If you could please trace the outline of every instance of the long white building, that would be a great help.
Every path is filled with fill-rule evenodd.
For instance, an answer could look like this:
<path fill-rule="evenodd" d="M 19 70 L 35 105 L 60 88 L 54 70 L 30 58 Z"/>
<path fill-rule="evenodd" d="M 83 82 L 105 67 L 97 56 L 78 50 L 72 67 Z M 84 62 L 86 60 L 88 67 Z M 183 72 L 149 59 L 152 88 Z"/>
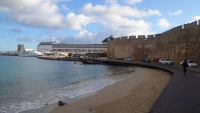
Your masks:
<path fill-rule="evenodd" d="M 63 43 L 59 43 L 59 41 L 42 42 L 37 46 L 37 50 L 43 52 L 43 53 L 46 52 L 50 52 L 54 51 L 59 52 L 67 52 L 72 53 L 76 52 L 83 53 L 99 53 L 106 52 L 107 50 L 107 42 L 112 40 L 114 39 L 112 35 L 110 35 L 110 36 L 102 41 L 102 44 L 71 44 Z"/>

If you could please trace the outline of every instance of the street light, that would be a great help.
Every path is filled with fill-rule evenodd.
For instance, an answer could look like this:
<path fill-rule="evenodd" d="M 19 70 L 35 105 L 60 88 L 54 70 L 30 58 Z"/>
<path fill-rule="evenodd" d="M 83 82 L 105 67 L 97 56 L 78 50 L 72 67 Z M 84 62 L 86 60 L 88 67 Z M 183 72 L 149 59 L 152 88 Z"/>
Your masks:
<path fill-rule="evenodd" d="M 186 43 L 185 47 L 186 51 L 186 62 L 187 60 L 187 51 L 188 45 Z"/>

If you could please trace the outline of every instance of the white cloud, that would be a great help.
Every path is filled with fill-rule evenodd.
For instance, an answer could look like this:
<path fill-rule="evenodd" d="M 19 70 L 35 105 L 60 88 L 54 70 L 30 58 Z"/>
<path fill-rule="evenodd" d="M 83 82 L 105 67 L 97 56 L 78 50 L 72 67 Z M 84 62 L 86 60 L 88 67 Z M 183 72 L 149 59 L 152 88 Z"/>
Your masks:
<path fill-rule="evenodd" d="M 144 21 L 145 20 L 140 19 L 138 20 L 130 19 L 127 17 L 135 17 L 137 18 L 145 16 L 157 15 L 161 15 L 161 13 L 157 10 L 140 11 L 135 8 L 128 7 L 117 5 L 119 4 L 112 4 L 112 5 L 108 7 L 108 6 L 99 5 L 93 6 L 90 4 L 86 4 L 81 10 L 84 14 L 88 15 L 88 19 L 92 19 L 89 21 L 101 23 L 105 26 L 101 28 L 99 32 L 94 34 L 86 30 L 82 30 L 78 33 L 73 36 L 57 36 L 57 38 L 55 38 L 61 42 L 65 42 L 69 43 L 69 40 L 74 40 L 74 42 L 84 42 L 89 43 L 96 42 L 100 42 L 104 39 L 111 35 L 114 35 L 114 37 L 124 36 L 131 35 L 145 35 L 154 34 L 154 33 L 151 29 L 151 24 Z M 78 16 L 73 13 L 69 13 L 66 17 L 71 20 L 75 20 L 73 18 L 76 16 Z M 85 18 L 84 15 L 78 15 L 80 16 L 79 18 Z M 73 26 L 78 29 L 80 27 L 78 26 Z M 68 24 L 69 26 L 71 21 L 66 20 L 69 22 Z M 78 17 L 74 18 L 78 19 Z M 80 20 L 76 20 L 79 21 L 81 21 Z"/>
<path fill-rule="evenodd" d="M 55 37 L 48 37 L 48 38 L 41 36 L 40 36 L 36 38 L 32 41 L 40 43 L 43 42 L 54 41 L 58 39 Z M 30 38 L 30 40 L 31 40 L 31 39 Z"/>
<path fill-rule="evenodd" d="M 184 13 L 180 10 L 177 11 L 172 13 L 169 13 L 169 15 L 178 15 L 182 13 Z"/>
<path fill-rule="evenodd" d="M 134 18 L 138 18 L 142 17 L 156 15 L 158 16 L 163 15 L 157 10 L 151 10 L 151 9 L 145 12 L 146 11 L 138 10 L 138 9 L 127 6 L 122 6 L 118 4 L 113 4 L 109 6 L 105 6 L 101 5 L 92 6 L 92 4 L 88 3 L 90 4 L 86 4 L 81 10 L 83 13 L 89 16 L 92 22 L 98 22 L 104 25 L 105 27 L 101 29 L 101 31 L 96 35 L 98 36 L 102 36 L 101 34 L 103 33 L 107 35 L 106 37 L 104 34 L 104 38 L 109 36 L 112 35 L 118 36 L 129 35 L 149 34 L 152 34 L 152 32 L 150 28 L 151 24 L 148 23 L 141 19 L 137 20 L 133 19 Z M 108 30 L 108 34 L 107 32 Z"/>
<path fill-rule="evenodd" d="M 143 0 L 124 0 L 124 2 L 125 2 L 132 5 L 133 4 L 141 2 Z"/>
<path fill-rule="evenodd" d="M 114 27 L 113 25 L 109 26 L 104 26 L 106 27 L 102 29 L 101 32 L 104 33 L 108 32 L 107 36 L 111 35 L 118 36 L 136 35 L 142 35 L 151 34 L 153 33 L 150 28 L 151 24 L 147 23 L 142 20 L 135 21 L 133 20 L 128 20 L 124 19 L 118 22 L 120 23 Z M 111 33 L 113 34 L 110 34 Z"/>
<path fill-rule="evenodd" d="M 136 3 L 138 3 L 142 1 L 143 0 L 123 0 L 124 2 L 132 5 Z M 117 4 L 118 0 L 106 0 L 105 2 L 109 4 Z"/>
<path fill-rule="evenodd" d="M 93 39 L 93 34 L 89 32 L 87 30 L 83 30 L 81 31 L 73 37 L 76 39 L 78 39 L 84 41 L 92 41 Z"/>
<path fill-rule="evenodd" d="M 106 25 L 100 29 L 100 30 L 97 34 L 93 34 L 89 32 L 86 30 L 81 31 L 73 37 L 77 40 L 80 40 L 86 42 L 91 42 L 89 43 L 96 42 L 101 42 L 106 38 L 111 35 L 113 35 L 115 37 L 125 36 L 136 35 L 146 35 L 153 34 L 155 33 L 151 31 L 150 26 L 151 26 L 150 24 L 145 22 L 142 20 L 135 21 L 133 20 L 122 20 L 118 22 L 122 24 L 117 24 L 116 27 L 113 23 L 113 25 Z"/>
<path fill-rule="evenodd" d="M 168 28 L 170 26 L 169 22 L 165 19 L 159 19 L 158 21 L 157 19 L 157 24 L 156 24 L 159 28 L 164 29 Z"/>
<path fill-rule="evenodd" d="M 35 42 L 35 40 L 28 37 L 22 36 L 18 38 L 17 37 L 17 41 L 32 42 Z"/>
<path fill-rule="evenodd" d="M 30 1 L 24 0 L 2 0 L 0 1 L 0 12 L 9 12 L 19 10 L 23 10 L 21 9 L 32 7 L 37 5 L 42 1 L 38 0 L 34 0 Z M 3 10 L 1 10 L 1 9 L 5 9 Z"/>
<path fill-rule="evenodd" d="M 39 42 L 44 42 L 51 41 L 51 39 L 49 38 L 41 37 L 37 37 L 35 40 L 35 41 L 41 43 Z"/>
<path fill-rule="evenodd" d="M 192 16 L 189 20 L 189 23 L 199 20 L 200 20 L 200 16 L 194 16 L 193 18 Z M 199 24 L 200 24 L 200 23 L 199 22 Z"/>
<path fill-rule="evenodd" d="M 30 1 L 24 0 L 1 0 L 0 3 L 0 12 L 1 12 L 7 15 L 10 19 L 18 22 L 28 26 L 40 27 L 53 28 L 66 28 L 78 30 L 82 29 L 82 26 L 87 25 L 90 21 L 91 20 L 87 17 L 83 15 L 76 15 L 73 13 L 73 18 L 68 17 L 68 15 L 71 15 L 72 13 L 69 13 L 66 17 L 60 13 L 59 12 L 59 7 L 53 2 L 57 2 L 62 1 L 64 0 L 34 0 Z M 65 9 L 67 8 L 63 6 L 62 8 L 66 8 Z M 64 1 L 68 1 L 70 0 L 66 0 Z"/>
<path fill-rule="evenodd" d="M 65 11 L 69 11 L 69 7 L 68 9 L 67 6 L 64 4 L 62 4 L 61 7 L 61 9 Z"/>
<path fill-rule="evenodd" d="M 38 42 L 42 42 L 54 40 L 57 40 L 61 42 L 70 43 L 74 43 L 74 42 L 78 43 L 82 42 L 83 43 L 91 43 L 95 42 L 94 39 L 95 37 L 96 39 L 96 34 L 92 34 L 92 33 L 86 30 L 82 30 L 73 36 L 67 35 L 67 34 L 62 36 L 57 33 L 60 31 L 47 31 L 42 34 L 45 34 L 46 35 L 47 33 L 48 37 L 48 38 L 41 36 L 37 37 L 36 40 Z"/>
<path fill-rule="evenodd" d="M 2 12 L 3 13 L 11 11 L 7 8 L 3 6 L 1 6 L 0 9 L 0 14 Z"/>
<path fill-rule="evenodd" d="M 70 13 L 66 16 L 65 21 L 66 25 L 68 25 L 71 29 L 75 29 L 80 30 L 82 26 L 84 26 L 90 23 L 90 18 L 84 15 L 80 14 L 81 15 L 75 15 L 74 13 Z"/>
<path fill-rule="evenodd" d="M 23 31 L 19 28 L 11 28 L 11 31 L 15 33 L 21 33 Z"/>
<path fill-rule="evenodd" d="M 59 2 L 69 2 L 74 0 L 52 0 L 52 2 L 56 2 L 54 3 Z M 46 1 L 47 1 L 48 0 L 46 0 Z"/>
<path fill-rule="evenodd" d="M 116 4 L 117 2 L 117 0 L 106 0 L 105 2 L 109 4 Z"/>
<path fill-rule="evenodd" d="M 91 17 L 96 17 L 95 20 L 98 18 L 100 19 L 105 17 L 112 18 L 112 19 L 118 17 L 116 18 L 124 16 L 129 17 L 134 17 L 138 18 L 147 16 L 158 15 L 158 16 L 163 15 L 158 11 L 160 10 L 151 10 L 151 9 L 145 12 L 146 11 L 138 10 L 137 8 L 133 8 L 128 6 L 122 6 L 118 4 L 114 4 L 110 6 L 107 7 L 107 6 L 100 5 L 92 6 L 92 4 L 90 3 L 86 4 L 85 4 L 83 8 L 80 10 L 84 13 L 85 13 Z"/>
<path fill-rule="evenodd" d="M 90 3 L 84 5 L 80 10 L 84 14 L 76 14 L 72 12 L 65 15 L 61 14 L 61 10 L 69 10 L 64 4 L 59 7 L 56 3 L 63 0 L 39 0 L 31 1 L 32 3 L 27 2 L 27 0 L 18 0 L 16 3 L 16 0 L 0 0 L 0 11 L 7 15 L 10 19 L 16 21 L 25 25 L 38 27 L 55 28 L 66 28 L 78 30 L 82 30 L 74 36 L 58 36 L 61 34 L 59 33 L 55 35 L 59 41 L 61 40 L 66 41 L 71 38 L 78 40 L 92 42 L 92 41 L 96 42 L 100 42 L 107 37 L 114 34 L 114 37 L 132 35 L 142 35 L 151 34 L 155 33 L 151 29 L 151 24 L 141 19 L 142 17 L 157 16 L 162 15 L 159 10 L 155 9 L 144 10 L 140 10 L 129 6 L 125 6 L 117 4 L 117 0 L 106 0 L 106 3 L 110 3 L 103 5 L 96 5 L 94 6 Z M 103 26 L 97 34 L 94 34 L 82 28 L 92 22 L 96 22 L 102 24 Z M 17 40 L 31 41 L 30 37 L 21 37 Z M 132 4 L 142 1 L 140 0 L 125 0 Z M 34 41 L 40 41 L 47 39 L 43 37 L 39 37 Z M 51 38 L 53 36 L 48 36 Z"/>

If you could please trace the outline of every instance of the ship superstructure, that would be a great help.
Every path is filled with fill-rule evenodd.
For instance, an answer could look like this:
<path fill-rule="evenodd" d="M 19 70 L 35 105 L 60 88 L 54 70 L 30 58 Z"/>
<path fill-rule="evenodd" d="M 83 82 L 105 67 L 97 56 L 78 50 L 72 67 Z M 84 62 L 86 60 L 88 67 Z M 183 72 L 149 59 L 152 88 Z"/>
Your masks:
<path fill-rule="evenodd" d="M 99 53 L 107 51 L 107 43 L 105 43 L 105 40 L 101 42 L 103 43 L 101 44 L 73 44 L 61 43 L 58 41 L 56 41 L 42 42 L 37 46 L 37 50 L 43 52 L 43 53 L 46 52 L 50 52 L 54 51 L 59 52 L 67 52 L 72 53 L 76 52 L 83 53 Z M 112 34 L 110 37 L 106 38 L 106 40 L 110 41 L 110 39 L 113 39 Z"/>

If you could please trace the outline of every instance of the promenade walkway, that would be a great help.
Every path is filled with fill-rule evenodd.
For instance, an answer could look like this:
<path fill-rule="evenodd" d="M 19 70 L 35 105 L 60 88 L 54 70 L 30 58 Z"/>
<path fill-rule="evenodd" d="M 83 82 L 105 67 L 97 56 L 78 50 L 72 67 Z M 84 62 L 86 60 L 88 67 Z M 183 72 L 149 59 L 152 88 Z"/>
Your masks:
<path fill-rule="evenodd" d="M 149 113 L 200 113 L 200 76 L 198 78 L 198 76 L 200 73 L 200 72 L 188 69 L 186 74 L 183 74 L 183 69 L 181 68 L 174 67 L 160 66 L 159 64 L 159 67 L 165 68 L 173 73 L 173 75 L 171 79 L 159 97 L 153 106 L 150 110 Z"/>
<path fill-rule="evenodd" d="M 171 66 L 161 65 L 157 63 L 153 63 L 147 64 L 149 63 L 131 62 L 126 61 L 108 60 L 103 60 L 104 62 L 113 63 L 122 63 L 130 65 L 142 66 L 152 68 L 159 68 L 168 71 L 173 74 L 171 79 L 154 104 L 150 110 L 149 113 L 200 113 L 200 73 L 199 69 L 193 69 L 191 68 L 187 70 L 187 74 L 185 74 L 183 73 L 183 69 L 177 66 Z"/>

